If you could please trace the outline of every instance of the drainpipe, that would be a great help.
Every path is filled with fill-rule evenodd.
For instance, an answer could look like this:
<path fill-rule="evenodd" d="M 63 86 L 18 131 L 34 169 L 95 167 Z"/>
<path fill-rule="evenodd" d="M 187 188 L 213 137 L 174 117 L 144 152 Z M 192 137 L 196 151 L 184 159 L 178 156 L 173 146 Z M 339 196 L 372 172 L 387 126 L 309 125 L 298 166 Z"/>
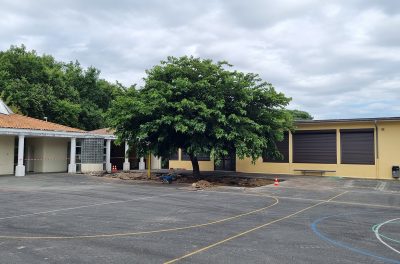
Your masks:
<path fill-rule="evenodd" d="M 376 134 L 376 158 L 379 159 L 379 144 L 378 129 L 377 120 L 374 121 L 374 122 Z"/>
<path fill-rule="evenodd" d="M 376 133 L 375 131 L 376 143 L 376 157 L 377 161 L 376 168 L 376 177 L 379 178 L 379 135 L 378 124 L 377 120 L 374 120 L 375 129 Z"/>

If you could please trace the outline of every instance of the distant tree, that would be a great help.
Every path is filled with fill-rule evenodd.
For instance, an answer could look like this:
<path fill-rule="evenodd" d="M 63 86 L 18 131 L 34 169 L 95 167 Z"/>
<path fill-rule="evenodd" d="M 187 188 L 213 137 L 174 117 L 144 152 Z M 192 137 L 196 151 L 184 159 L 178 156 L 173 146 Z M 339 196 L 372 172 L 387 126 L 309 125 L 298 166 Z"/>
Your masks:
<path fill-rule="evenodd" d="M 287 110 L 293 117 L 294 120 L 313 120 L 314 118 L 308 112 L 299 110 Z"/>
<path fill-rule="evenodd" d="M 125 89 L 120 83 L 113 84 L 99 78 L 100 71 L 94 67 L 82 68 L 78 62 L 65 63 L 56 61 L 52 56 L 48 55 L 39 56 L 35 51 L 27 51 L 25 45 L 19 46 L 11 46 L 8 51 L 0 51 L 0 96 L 11 108 L 22 114 L 41 119 L 45 117 L 50 121 L 87 130 L 97 129 L 107 125 L 104 114 L 110 106 L 111 101 Z"/>
<path fill-rule="evenodd" d="M 112 119 L 111 123 L 120 138 L 128 140 L 135 146 L 138 153 L 142 155 L 150 150 L 154 155 L 167 157 L 179 148 L 189 155 L 193 169 L 193 175 L 197 178 L 201 177 L 197 156 L 206 153 L 210 153 L 211 157 L 217 159 L 234 152 L 240 158 L 250 157 L 254 163 L 266 151 L 274 155 L 279 155 L 274 142 L 283 140 L 283 133 L 292 127 L 290 114 L 284 109 L 290 100 L 281 93 L 277 93 L 271 84 L 264 82 L 256 74 L 227 70 L 231 65 L 225 62 L 218 62 L 185 56 L 179 58 L 171 57 L 146 72 L 145 85 L 141 90 L 130 89 L 114 101 L 108 115 Z"/>

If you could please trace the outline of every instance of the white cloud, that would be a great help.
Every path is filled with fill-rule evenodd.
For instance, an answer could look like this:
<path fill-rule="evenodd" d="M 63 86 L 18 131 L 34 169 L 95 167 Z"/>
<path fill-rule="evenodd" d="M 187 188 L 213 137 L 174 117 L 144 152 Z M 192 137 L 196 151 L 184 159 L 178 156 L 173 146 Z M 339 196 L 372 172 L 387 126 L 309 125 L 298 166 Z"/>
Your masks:
<path fill-rule="evenodd" d="M 53 55 L 59 60 L 70 61 L 78 60 L 85 66 L 93 65 L 102 71 L 102 76 L 111 81 L 117 80 L 127 85 L 141 83 L 147 69 L 169 56 L 193 55 L 216 60 L 227 60 L 240 70 L 257 73 L 293 99 L 291 107 L 309 111 L 317 118 L 342 118 L 376 116 L 399 116 L 400 84 L 397 73 L 400 66 L 400 36 L 397 32 L 400 25 L 400 1 L 339 0 L 330 2 L 310 0 L 299 1 L 293 0 L 276 1 L 258 0 L 247 1 L 235 0 L 186 1 L 168 0 L 131 1 L 127 0 L 115 1 L 108 0 L 86 1 L 75 0 L 63 1 L 40 0 L 36 1 L 0 0 L 0 49 L 7 49 L 10 45 L 23 43 L 30 49 Z"/>

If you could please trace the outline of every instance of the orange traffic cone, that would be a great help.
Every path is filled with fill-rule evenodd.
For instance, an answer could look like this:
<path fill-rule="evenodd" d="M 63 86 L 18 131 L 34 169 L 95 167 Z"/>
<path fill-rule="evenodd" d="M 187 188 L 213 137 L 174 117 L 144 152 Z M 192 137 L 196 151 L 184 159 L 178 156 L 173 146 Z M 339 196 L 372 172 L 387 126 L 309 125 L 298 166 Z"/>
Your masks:
<path fill-rule="evenodd" d="M 274 181 L 274 186 L 279 186 L 279 182 L 277 178 L 277 176 Z"/>

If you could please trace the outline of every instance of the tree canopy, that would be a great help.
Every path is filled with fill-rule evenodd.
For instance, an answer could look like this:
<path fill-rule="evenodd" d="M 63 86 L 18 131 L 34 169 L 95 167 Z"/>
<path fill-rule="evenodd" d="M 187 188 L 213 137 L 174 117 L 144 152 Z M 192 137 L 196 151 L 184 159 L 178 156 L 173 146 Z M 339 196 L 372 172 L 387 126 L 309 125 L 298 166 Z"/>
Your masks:
<path fill-rule="evenodd" d="M 233 152 L 240 158 L 250 157 L 254 161 L 267 152 L 271 156 L 279 156 L 275 142 L 283 139 L 283 132 L 292 128 L 292 117 L 285 108 L 291 100 L 280 93 L 276 92 L 273 86 L 269 83 L 262 81 L 257 74 L 234 71 L 227 62 L 216 62 L 185 56 L 179 58 L 171 57 L 146 72 L 145 85 L 140 90 L 128 89 L 122 96 L 118 96 L 112 104 L 109 114 L 112 119 L 111 123 L 119 137 L 130 141 L 131 145 L 135 145 L 139 154 L 143 154 L 149 150 L 156 155 L 166 157 L 180 148 L 188 154 L 192 162 L 194 175 L 199 176 L 199 168 L 197 156 L 206 153 L 217 159 Z"/>
<path fill-rule="evenodd" d="M 298 110 L 294 109 L 295 110 L 288 110 L 289 112 L 292 116 L 294 120 L 313 120 L 314 118 L 311 114 L 305 111 Z"/>
<path fill-rule="evenodd" d="M 100 71 L 93 67 L 85 69 L 77 62 L 66 63 L 57 61 L 50 55 L 39 55 L 33 50 L 28 52 L 23 44 L 22 46 L 12 46 L 8 51 L 0 51 L 0 96 L 15 112 L 40 119 L 46 117 L 50 121 L 87 130 L 93 130 L 106 126 L 104 114 L 109 107 L 111 102 L 117 95 L 122 94 L 125 88 L 120 83 L 111 83 L 99 77 Z"/>

